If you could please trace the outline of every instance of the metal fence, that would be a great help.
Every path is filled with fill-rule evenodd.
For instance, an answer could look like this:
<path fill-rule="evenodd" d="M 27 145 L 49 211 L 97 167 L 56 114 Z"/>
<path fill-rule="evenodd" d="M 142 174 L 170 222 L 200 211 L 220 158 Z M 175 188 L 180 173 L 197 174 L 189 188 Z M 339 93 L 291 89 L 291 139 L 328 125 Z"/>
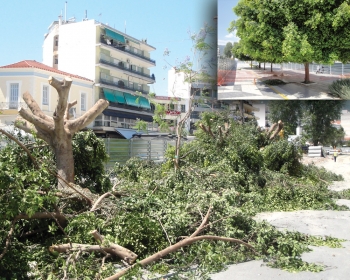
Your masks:
<path fill-rule="evenodd" d="M 106 148 L 107 152 L 110 157 L 109 161 L 106 166 L 107 169 L 115 165 L 116 161 L 121 164 L 125 164 L 127 160 L 133 157 L 136 157 L 147 160 L 152 160 L 156 162 L 163 162 L 165 158 L 165 153 L 168 146 L 169 145 L 175 146 L 175 140 L 165 139 L 152 139 L 148 140 L 135 138 L 129 140 L 125 139 L 121 139 L 105 138 L 104 141 Z"/>
<path fill-rule="evenodd" d="M 336 75 L 350 76 L 350 64 L 344 64 L 336 62 L 337 63 L 331 64 L 333 65 L 322 64 L 310 63 L 309 65 L 309 69 L 311 73 L 315 73 Z M 304 64 L 292 63 L 283 63 L 282 65 L 283 69 L 288 70 L 286 69 L 295 70 L 304 70 Z"/>

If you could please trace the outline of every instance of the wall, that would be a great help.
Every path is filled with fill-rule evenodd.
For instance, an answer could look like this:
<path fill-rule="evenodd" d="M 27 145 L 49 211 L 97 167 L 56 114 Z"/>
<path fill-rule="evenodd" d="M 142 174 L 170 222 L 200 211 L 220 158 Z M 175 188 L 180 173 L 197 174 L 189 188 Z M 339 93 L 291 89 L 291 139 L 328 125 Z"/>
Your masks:
<path fill-rule="evenodd" d="M 51 72 L 38 69 L 27 68 L 11 69 L 4 68 L 0 70 L 0 102 L 7 102 L 8 92 L 7 85 L 9 81 L 15 81 L 20 83 L 19 93 L 20 95 L 20 101 L 21 105 L 25 105 L 22 97 L 23 93 L 27 91 L 31 94 L 45 114 L 52 116 L 58 99 L 57 91 L 49 85 L 48 78 L 51 76 L 61 80 L 65 77 L 62 75 Z M 72 78 L 73 82 L 70 90 L 69 101 L 77 100 L 79 103 L 75 106 L 76 110 L 76 117 L 86 112 L 81 110 L 80 96 L 82 92 L 86 93 L 87 100 L 86 107 L 88 109 L 94 105 L 92 83 L 92 81 L 86 81 L 75 78 Z M 13 110 L 3 110 L 0 116 L 0 122 L 3 124 L 13 122 L 17 115 L 17 109 Z M 49 86 L 49 105 L 42 105 L 42 91 L 43 85 Z"/>
<path fill-rule="evenodd" d="M 90 20 L 74 23 L 60 25 L 59 35 L 58 69 L 64 71 L 82 76 L 92 80 L 96 79 L 95 78 L 96 52 L 96 31 L 97 27 L 94 20 Z"/>

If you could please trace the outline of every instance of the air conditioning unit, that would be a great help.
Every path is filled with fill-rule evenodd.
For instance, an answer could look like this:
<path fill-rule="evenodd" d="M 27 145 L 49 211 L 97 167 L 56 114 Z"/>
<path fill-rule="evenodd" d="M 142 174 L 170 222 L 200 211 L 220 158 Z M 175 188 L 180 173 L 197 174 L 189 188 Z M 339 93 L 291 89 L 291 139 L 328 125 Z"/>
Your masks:
<path fill-rule="evenodd" d="M 129 58 L 125 60 L 127 61 L 125 62 L 130 63 L 130 59 Z"/>
<path fill-rule="evenodd" d="M 129 40 L 126 40 L 126 44 L 128 45 L 129 44 Z"/>

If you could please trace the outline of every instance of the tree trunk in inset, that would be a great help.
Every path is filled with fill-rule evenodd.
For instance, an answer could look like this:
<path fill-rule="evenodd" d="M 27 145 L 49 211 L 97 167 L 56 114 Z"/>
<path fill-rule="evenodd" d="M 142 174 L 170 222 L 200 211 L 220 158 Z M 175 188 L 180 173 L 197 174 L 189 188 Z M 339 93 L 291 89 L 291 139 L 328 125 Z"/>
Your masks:
<path fill-rule="evenodd" d="M 56 161 L 58 173 L 58 189 L 64 189 L 67 183 L 74 183 L 74 164 L 72 144 L 72 138 L 75 133 L 84 128 L 90 123 L 109 105 L 108 101 L 101 99 L 81 117 L 73 120 L 69 120 L 69 110 L 78 103 L 75 101 L 68 103 L 68 98 L 69 92 L 72 82 L 72 78 L 66 77 L 62 82 L 50 76 L 49 83 L 57 90 L 58 96 L 58 102 L 54 113 L 52 117 L 44 114 L 36 102 L 28 92 L 23 94 L 23 98 L 30 110 L 19 108 L 19 117 L 16 121 L 15 125 L 19 128 L 29 133 L 35 133 L 37 137 L 42 139 L 48 143 L 53 150 L 56 157 Z"/>
<path fill-rule="evenodd" d="M 309 63 L 307 62 L 308 63 L 304 63 L 305 69 L 305 81 L 303 82 L 307 83 L 310 83 L 309 70 Z"/>

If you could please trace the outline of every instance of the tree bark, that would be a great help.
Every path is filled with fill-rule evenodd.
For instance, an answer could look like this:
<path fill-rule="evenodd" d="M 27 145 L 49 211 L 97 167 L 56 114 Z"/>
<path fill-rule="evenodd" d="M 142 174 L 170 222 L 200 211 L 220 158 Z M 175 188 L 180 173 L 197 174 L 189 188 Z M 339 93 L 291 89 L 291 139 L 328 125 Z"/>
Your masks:
<path fill-rule="evenodd" d="M 304 63 L 305 69 L 305 81 L 303 82 L 307 83 L 310 83 L 309 70 L 309 63 L 307 62 L 308 63 Z"/>
<path fill-rule="evenodd" d="M 240 103 L 239 107 L 240 105 L 241 120 L 241 124 L 244 124 L 244 112 L 243 99 L 242 101 L 241 99 Z"/>
<path fill-rule="evenodd" d="M 264 64 L 264 70 L 266 70 L 265 67 L 265 61 Z"/>
<path fill-rule="evenodd" d="M 56 159 L 56 165 L 58 175 L 60 176 L 70 183 L 74 183 L 74 162 L 72 144 L 72 139 L 71 135 L 63 134 L 62 133 L 61 137 L 56 137 L 58 138 L 53 139 L 53 144 L 52 144 Z M 59 178 L 59 188 L 66 186 Z"/>
<path fill-rule="evenodd" d="M 27 104 L 31 112 L 23 108 L 19 109 L 19 114 L 22 118 L 17 118 L 15 125 L 19 128 L 30 133 L 34 133 L 49 144 L 53 150 L 56 157 L 57 171 L 59 176 L 58 181 L 58 189 L 66 189 L 66 182 L 70 183 L 74 183 L 74 162 L 72 144 L 72 138 L 75 133 L 85 127 L 91 122 L 109 105 L 108 101 L 101 99 L 90 109 L 82 116 L 74 120 L 69 120 L 69 109 L 76 105 L 76 100 L 68 104 L 68 97 L 71 85 L 73 80 L 66 76 L 62 82 L 50 76 L 49 83 L 57 90 L 58 96 L 58 102 L 53 117 L 48 116 L 43 113 L 37 103 L 28 92 L 23 94 L 23 99 Z"/>
<path fill-rule="evenodd" d="M 270 63 L 271 73 L 273 72 L 273 63 L 272 62 Z"/>
<path fill-rule="evenodd" d="M 118 256 L 125 261 L 130 264 L 131 264 L 136 260 L 137 256 L 136 254 L 125 248 L 116 244 L 110 243 L 112 244 L 106 245 L 95 245 L 83 244 L 71 243 L 73 244 L 68 244 L 54 245 L 49 247 L 49 251 L 52 252 L 64 253 L 70 251 L 74 251 L 97 252 L 101 252 L 103 251 L 108 253 L 114 256 Z"/>

